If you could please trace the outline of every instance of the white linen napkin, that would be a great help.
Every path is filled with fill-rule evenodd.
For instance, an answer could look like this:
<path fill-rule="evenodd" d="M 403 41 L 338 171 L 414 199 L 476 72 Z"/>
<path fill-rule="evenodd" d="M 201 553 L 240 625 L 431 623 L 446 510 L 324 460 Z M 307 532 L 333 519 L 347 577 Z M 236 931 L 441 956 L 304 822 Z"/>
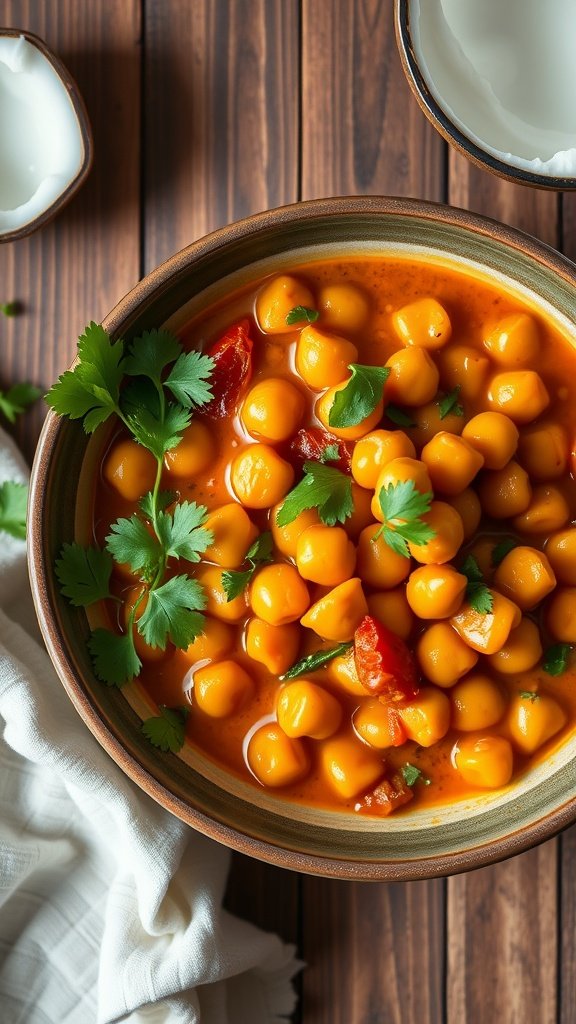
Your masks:
<path fill-rule="evenodd" d="M 106 1024 L 113 1021 L 152 1024 L 279 1024 L 293 1011 L 295 998 L 290 979 L 299 966 L 291 946 L 222 910 L 221 901 L 230 857 L 224 848 L 193 831 L 138 790 L 95 741 L 73 707 L 36 635 L 26 571 L 24 543 L 0 532 L 0 1019 L 3 1024 Z M 27 472 L 18 451 L 4 432 L 0 431 L 0 479 L 26 480 Z"/>

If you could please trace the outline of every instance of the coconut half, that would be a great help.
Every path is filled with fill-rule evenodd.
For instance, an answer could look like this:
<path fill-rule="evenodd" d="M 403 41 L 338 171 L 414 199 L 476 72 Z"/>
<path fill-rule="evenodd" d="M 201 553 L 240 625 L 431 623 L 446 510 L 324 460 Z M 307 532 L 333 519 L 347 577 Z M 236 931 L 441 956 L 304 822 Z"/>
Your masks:
<path fill-rule="evenodd" d="M 27 35 L 0 31 L 0 122 L 2 142 L 0 146 L 0 241 L 3 236 L 17 237 L 33 229 L 70 189 L 74 182 L 88 170 L 89 160 L 86 119 L 84 132 L 72 97 L 75 87 L 58 61 L 49 59 L 41 41 Z"/>
<path fill-rule="evenodd" d="M 430 92 L 449 119 L 480 148 L 505 163 L 537 174 L 559 177 L 576 177 L 576 57 L 576 3 L 572 0 L 409 0 L 410 31 L 416 59 Z"/>

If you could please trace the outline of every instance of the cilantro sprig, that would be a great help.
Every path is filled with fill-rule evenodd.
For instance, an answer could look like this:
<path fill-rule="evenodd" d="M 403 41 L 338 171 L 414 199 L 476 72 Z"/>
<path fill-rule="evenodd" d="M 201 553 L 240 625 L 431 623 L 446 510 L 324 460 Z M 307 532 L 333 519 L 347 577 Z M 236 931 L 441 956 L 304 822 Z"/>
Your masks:
<path fill-rule="evenodd" d="M 445 418 L 450 414 L 460 417 L 464 416 L 464 409 L 459 399 L 461 389 L 461 385 L 457 384 L 451 392 L 438 399 L 437 404 L 439 408 L 439 416 L 442 421 Z"/>
<path fill-rule="evenodd" d="M 185 725 L 190 709 L 184 706 L 172 708 L 160 704 L 159 709 L 160 715 L 150 717 L 142 723 L 141 731 L 154 746 L 165 752 L 170 751 L 176 754 L 181 750 L 185 739 Z"/>
<path fill-rule="evenodd" d="M 17 301 L 10 301 L 12 302 L 0 303 L 0 313 L 1 313 L 8 318 L 11 318 L 17 316 L 21 308 L 21 304 Z"/>
<path fill-rule="evenodd" d="M 532 703 L 536 702 L 539 698 L 539 694 L 535 691 L 527 690 L 519 690 L 519 695 L 521 699 L 528 700 Z"/>
<path fill-rule="evenodd" d="M 385 417 L 398 426 L 406 428 L 410 428 L 416 426 L 414 419 L 404 410 L 396 404 L 391 402 L 386 405 L 384 412 Z"/>
<path fill-rule="evenodd" d="M 381 536 L 391 549 L 401 556 L 410 558 L 409 541 L 419 546 L 424 545 L 434 538 L 436 532 L 421 518 L 429 512 L 433 496 L 431 492 L 423 494 L 417 490 L 412 479 L 381 487 L 378 497 L 383 516 L 383 523 L 372 539 L 376 542 Z"/>
<path fill-rule="evenodd" d="M 319 312 L 314 309 L 303 305 L 299 305 L 291 309 L 286 316 L 286 324 L 289 326 L 304 322 L 311 324 L 317 321 L 319 317 Z"/>
<path fill-rule="evenodd" d="M 415 786 L 417 781 L 426 786 L 431 785 L 431 780 L 423 774 L 421 770 L 416 766 L 408 762 L 401 767 L 402 775 L 407 786 L 411 788 Z"/>
<path fill-rule="evenodd" d="M 3 482 L 0 486 L 0 530 L 19 539 L 26 539 L 26 521 L 28 486 L 25 484 L 8 480 Z"/>
<path fill-rule="evenodd" d="M 12 386 L 6 391 L 0 391 L 0 410 L 10 423 L 15 423 L 17 417 L 39 398 L 42 392 L 38 387 L 28 382 L 23 382 Z"/>
<path fill-rule="evenodd" d="M 304 510 L 317 508 L 320 519 L 325 525 L 333 526 L 338 522 L 342 523 L 353 514 L 352 481 L 350 476 L 333 467 L 314 461 L 306 461 L 303 466 L 304 474 L 302 479 L 285 498 L 276 516 L 277 526 L 285 526 L 294 521 Z"/>
<path fill-rule="evenodd" d="M 552 676 L 558 676 L 562 674 L 567 670 L 568 662 L 572 649 L 572 645 L 565 643 L 556 643 L 547 648 L 544 654 L 542 665 L 543 671 Z"/>
<path fill-rule="evenodd" d="M 246 589 L 259 567 L 273 560 L 273 542 L 271 532 L 266 531 L 259 536 L 249 548 L 243 562 L 248 564 L 245 570 L 225 570 L 222 574 L 222 585 L 227 597 L 227 602 L 232 601 Z"/>
<path fill-rule="evenodd" d="M 283 680 L 290 680 L 317 670 L 335 658 L 340 656 L 348 651 L 353 646 L 352 641 L 340 643 L 336 646 L 329 649 L 320 650 L 304 657 L 291 666 L 280 678 Z"/>
<path fill-rule="evenodd" d="M 335 393 L 334 400 L 329 412 L 328 421 L 329 427 L 344 428 L 355 426 L 360 423 L 374 411 L 382 400 L 384 385 L 390 373 L 390 368 L 357 364 L 350 364 L 348 368 L 352 373 L 345 387 Z"/>
<path fill-rule="evenodd" d="M 459 571 L 466 577 L 468 581 L 465 594 L 466 599 L 472 608 L 480 614 L 487 614 L 491 612 L 493 607 L 493 595 L 489 587 L 485 584 L 482 572 L 476 559 L 472 555 L 468 555 Z"/>
<path fill-rule="evenodd" d="M 106 683 L 119 686 L 140 673 L 141 664 L 134 642 L 135 628 L 149 645 L 164 650 L 169 642 L 185 650 L 202 631 L 206 598 L 201 584 L 187 574 L 175 572 L 174 561 L 196 562 L 212 541 L 212 533 L 205 528 L 207 508 L 194 502 L 178 501 L 175 494 L 160 491 L 165 454 L 178 446 L 195 410 L 210 402 L 213 359 L 195 352 L 184 352 L 178 339 L 166 330 L 146 331 L 127 346 L 120 340 L 114 342 L 100 325 L 91 322 L 79 340 L 77 366 L 63 374 L 47 395 L 48 404 L 59 414 L 82 422 L 88 434 L 115 415 L 136 441 L 153 454 L 157 465 L 153 489 L 141 499 L 136 512 L 111 524 L 104 551 L 96 547 L 84 548 L 77 544 L 64 545 L 55 568 L 64 595 L 76 606 L 86 607 L 95 602 L 115 598 L 109 586 L 114 562 L 127 565 L 143 586 L 130 608 L 123 636 L 101 627 L 91 633 L 89 648 L 97 676 Z"/>

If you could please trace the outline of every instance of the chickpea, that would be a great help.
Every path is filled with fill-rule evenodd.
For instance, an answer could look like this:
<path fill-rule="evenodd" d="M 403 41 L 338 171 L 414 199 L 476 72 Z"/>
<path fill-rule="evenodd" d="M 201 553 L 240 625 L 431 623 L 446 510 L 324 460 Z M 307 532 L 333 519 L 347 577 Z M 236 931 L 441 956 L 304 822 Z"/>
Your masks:
<path fill-rule="evenodd" d="M 280 502 L 292 486 L 294 479 L 294 472 L 290 464 L 280 457 L 274 449 L 264 444 L 252 444 L 241 449 L 231 462 L 230 477 L 233 490 L 239 501 L 248 508 L 263 509 Z"/>
<path fill-rule="evenodd" d="M 518 446 L 519 432 L 517 427 L 509 417 L 497 412 L 483 412 L 470 419 L 462 431 L 462 437 L 483 456 L 485 469 L 496 470 L 503 469 L 514 455 Z"/>
<path fill-rule="evenodd" d="M 421 453 L 421 459 L 428 469 L 433 488 L 448 495 L 456 495 L 466 489 L 484 464 L 483 456 L 470 445 L 464 438 L 445 431 L 440 431 L 426 444 Z"/>
<path fill-rule="evenodd" d="M 565 712 L 556 700 L 546 694 L 539 694 L 532 698 L 521 697 L 519 694 L 511 699 L 507 720 L 508 729 L 513 742 L 522 753 L 528 755 L 532 754 L 562 729 L 566 723 L 567 717 Z"/>
<path fill-rule="evenodd" d="M 201 565 L 196 572 L 196 577 L 204 589 L 206 596 L 206 610 L 208 614 L 226 622 L 236 623 L 246 616 L 248 609 L 245 591 L 229 602 L 222 583 L 222 577 L 223 571 L 220 567 L 208 565 Z"/>
<path fill-rule="evenodd" d="M 133 440 L 121 440 L 114 444 L 105 458 L 102 471 L 104 479 L 127 501 L 135 502 L 154 487 L 157 469 L 156 459 L 150 452 Z"/>
<path fill-rule="evenodd" d="M 408 576 L 411 566 L 410 559 L 396 553 L 385 541 L 382 537 L 374 538 L 380 527 L 377 523 L 365 528 L 360 535 L 358 542 L 357 558 L 358 562 L 358 573 L 362 580 L 369 585 L 385 589 L 394 587 Z"/>
<path fill-rule="evenodd" d="M 451 560 L 457 553 L 464 540 L 464 528 L 460 516 L 456 510 L 446 503 L 439 501 L 431 501 L 430 511 L 421 517 L 422 521 L 430 527 L 434 535 L 426 544 L 416 544 L 412 542 L 408 544 L 412 557 L 417 561 L 424 564 L 441 564 Z"/>
<path fill-rule="evenodd" d="M 406 641 L 409 637 L 413 629 L 415 619 L 406 597 L 405 589 L 401 586 L 393 589 L 375 593 L 368 596 L 367 600 L 369 612 L 390 630 Z"/>
<path fill-rule="evenodd" d="M 288 736 L 292 738 L 307 736 L 319 740 L 326 739 L 338 730 L 342 717 L 342 707 L 338 700 L 324 689 L 316 684 L 305 679 L 301 679 L 285 685 L 279 693 L 276 710 L 279 725 Z"/>
<path fill-rule="evenodd" d="M 346 440 L 357 440 L 375 428 L 382 418 L 384 405 L 383 399 L 379 401 L 375 409 L 357 425 L 346 427 L 336 427 L 330 423 L 330 413 L 337 393 L 347 387 L 348 379 L 342 383 L 329 388 L 317 401 L 315 407 L 315 414 L 324 427 L 337 437 Z"/>
<path fill-rule="evenodd" d="M 358 362 L 358 351 L 355 345 L 340 336 L 318 328 L 313 324 L 303 329 L 297 342 L 295 360 L 296 371 L 309 387 L 319 390 L 334 386 L 348 379 L 350 374 L 349 365 Z"/>
<path fill-rule="evenodd" d="M 368 610 L 360 578 L 354 578 L 343 583 L 331 590 L 312 605 L 300 621 L 303 626 L 314 630 L 318 635 L 327 640 L 338 642 L 345 642 L 353 638 L 355 630 Z"/>
<path fill-rule="evenodd" d="M 249 768 L 258 780 L 267 787 L 278 788 L 298 782 L 308 774 L 310 767 L 309 757 L 301 739 L 290 739 L 275 722 L 262 726 L 253 733 L 248 744 L 246 756 Z"/>
<path fill-rule="evenodd" d="M 318 309 L 321 315 L 321 323 L 330 329 L 350 331 L 354 333 L 362 329 L 367 320 L 370 308 L 368 298 L 357 285 L 343 283 L 342 284 L 326 285 L 320 288 L 318 295 Z"/>
<path fill-rule="evenodd" d="M 358 677 L 354 655 L 354 651 L 351 647 L 343 654 L 331 660 L 326 667 L 327 674 L 331 683 L 336 685 L 340 689 L 347 693 L 365 698 L 367 692 L 365 688 L 361 683 Z"/>
<path fill-rule="evenodd" d="M 576 587 L 564 587 L 557 589 L 552 596 L 548 605 L 546 617 L 547 626 L 555 640 L 571 644 L 576 643 Z"/>
<path fill-rule="evenodd" d="M 534 488 L 530 504 L 522 514 L 515 517 L 514 522 L 515 528 L 521 532 L 534 533 L 548 533 L 558 530 L 566 524 L 570 517 L 570 509 L 562 491 L 553 484 L 539 484 Z"/>
<path fill-rule="evenodd" d="M 417 617 L 424 619 L 443 619 L 454 615 L 458 610 L 462 602 L 468 581 L 466 577 L 459 573 L 451 565 L 425 565 L 415 570 L 409 577 L 406 589 L 406 597 L 411 608 Z"/>
<path fill-rule="evenodd" d="M 204 556 L 207 561 L 214 562 L 224 568 L 234 568 L 240 566 L 244 560 L 247 552 L 258 535 L 258 530 L 250 519 L 244 508 L 236 503 L 229 503 L 214 510 L 207 516 L 205 528 L 211 532 L 213 536 L 212 542 L 206 550 Z"/>
<path fill-rule="evenodd" d="M 398 336 L 404 345 L 420 346 L 427 349 L 439 349 L 449 341 L 452 331 L 451 323 L 447 311 L 433 298 L 423 298 L 406 305 L 394 313 L 392 317 L 392 324 Z"/>
<path fill-rule="evenodd" d="M 297 542 L 296 562 L 299 573 L 305 579 L 328 586 L 336 586 L 353 576 L 356 563 L 356 554 L 354 546 L 344 529 L 336 526 L 332 527 L 319 524 L 308 527 L 300 536 Z"/>
<path fill-rule="evenodd" d="M 362 531 L 368 525 L 374 522 L 371 509 L 371 504 L 373 496 L 372 492 L 365 489 L 353 481 L 351 485 L 353 509 L 352 515 L 345 520 L 343 526 L 348 535 L 353 539 L 357 539 Z"/>
<path fill-rule="evenodd" d="M 122 610 L 125 628 L 127 628 L 132 610 L 136 607 L 132 632 L 134 647 L 140 659 L 144 662 L 159 662 L 164 660 L 173 649 L 172 644 L 168 644 L 166 649 L 148 644 L 138 629 L 136 624 L 146 608 L 148 599 L 147 595 L 141 596 L 144 589 L 140 584 L 130 589 L 126 594 Z"/>
<path fill-rule="evenodd" d="M 441 384 L 449 392 L 458 386 L 460 390 L 460 397 L 465 401 L 476 401 L 484 391 L 486 381 L 490 368 L 490 361 L 476 349 L 468 346 L 451 344 L 440 351 L 438 355 Z"/>
<path fill-rule="evenodd" d="M 288 325 L 286 319 L 291 310 L 299 306 L 313 309 L 315 301 L 312 293 L 306 285 L 296 278 L 289 275 L 278 275 L 263 286 L 256 299 L 256 317 L 259 327 L 264 333 L 273 334 L 290 333 L 307 322 L 305 320 L 302 324 Z"/>
<path fill-rule="evenodd" d="M 308 607 L 310 599 L 307 587 L 294 566 L 286 563 L 274 563 L 259 569 L 250 586 L 250 604 L 255 615 L 271 625 L 278 626 L 293 622 L 300 618 Z"/>
<path fill-rule="evenodd" d="M 262 619 L 254 617 L 249 620 L 246 629 L 245 639 L 246 653 L 250 658 L 263 664 L 270 673 L 275 676 L 282 675 L 296 660 L 300 642 L 300 630 L 296 622 L 278 626 L 272 625 Z"/>
<path fill-rule="evenodd" d="M 484 340 L 484 346 L 496 362 L 505 366 L 520 367 L 536 363 L 540 352 L 540 342 L 538 328 L 533 318 L 524 313 L 515 313 L 504 318 L 495 325 Z"/>
<path fill-rule="evenodd" d="M 205 660 L 217 661 L 230 651 L 234 643 L 234 635 L 230 626 L 221 620 L 205 615 L 202 632 L 188 647 L 186 653 L 187 659 L 192 663 Z"/>
<path fill-rule="evenodd" d="M 518 459 L 533 480 L 539 481 L 555 479 L 562 476 L 567 470 L 569 458 L 569 445 L 566 431 L 559 423 L 553 422 L 535 424 L 523 430 L 519 440 L 518 453 Z"/>
<path fill-rule="evenodd" d="M 437 402 L 433 401 L 415 409 L 411 409 L 410 414 L 414 426 L 407 429 L 411 439 L 417 447 L 422 447 L 426 444 L 440 431 L 448 432 L 457 435 L 461 434 L 465 422 L 464 417 L 451 412 L 442 418 L 440 408 Z"/>
<path fill-rule="evenodd" d="M 361 487 L 369 489 L 375 488 L 379 475 L 386 465 L 395 459 L 407 457 L 415 460 L 416 453 L 414 445 L 405 433 L 399 430 L 394 431 L 381 429 L 371 432 L 356 442 L 353 452 L 351 468 L 354 479 Z"/>
<path fill-rule="evenodd" d="M 277 525 L 277 516 L 282 506 L 281 502 L 271 509 L 269 524 L 275 547 L 286 557 L 296 558 L 297 542 L 299 537 L 309 526 L 316 525 L 320 522 L 317 510 L 313 509 L 306 510 L 299 514 L 291 523 L 281 527 Z"/>
<path fill-rule="evenodd" d="M 478 487 L 478 492 L 482 506 L 486 514 L 494 519 L 509 518 L 520 514 L 528 508 L 532 497 L 532 490 L 527 472 L 516 462 L 512 459 L 502 470 L 485 472 L 480 480 Z"/>
<path fill-rule="evenodd" d="M 274 443 L 286 440 L 298 429 L 304 412 L 304 397 L 298 388 L 283 378 L 268 377 L 255 384 L 248 393 L 241 407 L 240 418 L 245 430 L 254 437 Z"/>
<path fill-rule="evenodd" d="M 194 695 L 196 704 L 205 714 L 215 718 L 226 718 L 238 713 L 254 695 L 254 685 L 248 673 L 236 662 L 232 660 L 215 661 L 204 667 L 198 669 L 194 674 Z"/>
<path fill-rule="evenodd" d="M 417 658 L 424 676 L 431 682 L 443 688 L 451 687 L 474 667 L 478 660 L 478 653 L 468 646 L 448 622 L 443 621 L 430 625 L 419 637 L 416 649 Z"/>
<path fill-rule="evenodd" d="M 506 785 L 511 780 L 513 769 L 513 754 L 511 745 L 508 740 L 497 736 L 469 736 L 459 740 L 453 751 L 453 762 L 461 777 L 470 785 L 481 788 L 498 789 Z"/>
<path fill-rule="evenodd" d="M 516 424 L 526 424 L 537 418 L 547 407 L 550 401 L 548 392 L 539 374 L 530 370 L 521 370 L 517 371 L 509 371 L 495 375 L 490 383 L 487 395 L 489 405 L 495 411 L 506 413 Z"/>
<path fill-rule="evenodd" d="M 539 629 L 536 624 L 529 619 L 523 617 L 519 625 L 512 630 L 507 641 L 501 649 L 495 654 L 488 656 L 487 660 L 492 668 L 503 674 L 510 675 L 515 675 L 529 670 L 535 666 L 542 656 L 542 646 Z"/>
<path fill-rule="evenodd" d="M 416 346 L 402 349 L 393 354 L 385 364 L 391 371 L 386 383 L 386 395 L 388 400 L 401 405 L 410 406 L 422 405 L 433 399 L 438 390 L 439 378 L 439 372 L 435 363 L 425 348 Z"/>
<path fill-rule="evenodd" d="M 464 533 L 464 541 L 471 539 L 475 534 L 480 523 L 482 512 L 481 504 L 475 490 L 471 488 L 467 488 L 458 494 L 451 496 L 451 506 L 458 514 L 461 520 Z"/>
<path fill-rule="evenodd" d="M 484 536 L 477 539 L 468 551 L 475 559 L 485 581 L 489 581 L 494 576 L 493 554 L 496 546 L 501 538 L 489 537 Z"/>
<path fill-rule="evenodd" d="M 405 730 L 399 719 L 397 710 L 375 698 L 368 698 L 362 702 L 353 715 L 353 725 L 356 732 L 361 739 L 370 746 L 379 749 L 400 746 L 406 741 L 407 737 Z"/>
<path fill-rule="evenodd" d="M 378 477 L 371 507 L 373 516 L 381 522 L 383 521 L 383 513 L 380 505 L 379 496 L 382 488 L 387 488 L 391 485 L 396 486 L 399 482 L 413 481 L 415 489 L 424 494 L 431 493 L 432 487 L 427 467 L 423 462 L 410 458 L 396 458 L 386 465 Z"/>
<path fill-rule="evenodd" d="M 571 585 L 576 585 L 576 528 L 571 527 L 553 534 L 548 540 L 545 547 L 545 553 L 554 574 L 559 583 Z"/>
<path fill-rule="evenodd" d="M 497 724 L 505 713 L 507 704 L 501 689 L 495 681 L 482 672 L 472 672 L 453 687 L 450 694 L 450 698 L 452 706 L 452 727 L 457 730 L 467 732 L 485 729 Z"/>
<path fill-rule="evenodd" d="M 487 655 L 494 654 L 502 648 L 507 641 L 511 631 L 521 623 L 521 612 L 517 605 L 496 591 L 491 591 L 492 597 L 492 609 L 489 613 L 478 612 L 468 604 L 464 605 L 461 610 L 450 619 L 450 623 L 456 630 L 464 641 L 474 650 Z"/>
<path fill-rule="evenodd" d="M 193 420 L 183 433 L 182 438 L 177 447 L 167 452 L 164 457 L 164 464 L 167 471 L 172 477 L 191 479 L 206 470 L 216 458 L 216 447 L 214 439 L 207 426 L 199 420 Z"/>
<path fill-rule="evenodd" d="M 448 731 L 450 724 L 450 702 L 447 696 L 440 690 L 434 687 L 422 687 L 415 698 L 408 703 L 398 707 L 397 712 L 408 738 L 423 747 L 430 747 L 443 738 Z"/>
<path fill-rule="evenodd" d="M 319 749 L 321 773 L 326 781 L 341 798 L 349 800 L 359 795 L 377 782 L 384 775 L 384 765 L 381 759 L 352 736 L 342 736 L 322 742 Z"/>
<path fill-rule="evenodd" d="M 514 601 L 516 605 L 524 611 L 530 610 L 540 603 L 555 588 L 556 580 L 546 555 L 534 548 L 525 546 L 518 546 L 508 553 L 497 568 L 494 577 L 494 584 L 502 593 Z"/>

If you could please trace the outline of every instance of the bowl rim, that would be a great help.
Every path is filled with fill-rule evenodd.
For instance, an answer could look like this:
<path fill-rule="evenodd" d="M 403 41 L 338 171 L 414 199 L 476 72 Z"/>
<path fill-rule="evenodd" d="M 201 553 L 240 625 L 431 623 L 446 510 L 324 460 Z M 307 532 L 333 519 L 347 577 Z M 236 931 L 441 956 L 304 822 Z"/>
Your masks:
<path fill-rule="evenodd" d="M 422 73 L 412 40 L 410 21 L 410 0 L 394 0 L 394 17 L 396 40 L 403 70 L 414 96 L 428 120 L 444 139 L 479 168 L 487 170 L 508 181 L 551 191 L 571 191 L 576 189 L 576 176 L 554 176 L 541 174 L 514 166 L 496 157 L 474 141 L 460 129 L 442 108 L 432 93 Z"/>
<path fill-rule="evenodd" d="M 78 190 L 91 170 L 94 154 L 92 130 L 87 110 L 77 83 L 65 65 L 41 37 L 25 29 L 0 27 L 0 38 L 22 36 L 45 56 L 62 82 L 71 101 L 82 140 L 83 154 L 81 166 L 73 179 L 47 209 L 21 227 L 0 233 L 0 243 L 15 241 L 27 236 L 49 223 L 72 198 Z"/>
<path fill-rule="evenodd" d="M 444 876 L 485 866 L 524 851 L 548 839 L 576 821 L 576 796 L 516 831 L 461 851 L 410 860 L 357 861 L 320 856 L 286 848 L 225 824 L 190 806 L 152 775 L 140 760 L 128 751 L 100 715 L 76 670 L 49 600 L 48 569 L 43 556 L 43 530 L 49 514 L 47 495 L 53 453 L 66 422 L 49 410 L 40 436 L 31 473 L 28 509 L 28 566 L 33 599 L 43 639 L 57 674 L 79 715 L 114 762 L 148 795 L 193 828 L 235 850 L 271 864 L 309 874 L 352 880 L 404 881 Z M 215 253 L 232 242 L 299 221 L 331 215 L 346 216 L 378 214 L 414 217 L 469 230 L 515 248 L 555 272 L 576 289 L 576 266 L 555 250 L 527 234 L 471 212 L 428 201 L 393 197 L 359 196 L 304 201 L 261 213 L 218 229 L 171 256 L 136 285 L 103 320 L 103 327 L 114 336 L 120 336 L 141 304 L 152 297 L 166 281 L 186 270 L 204 255 Z"/>

